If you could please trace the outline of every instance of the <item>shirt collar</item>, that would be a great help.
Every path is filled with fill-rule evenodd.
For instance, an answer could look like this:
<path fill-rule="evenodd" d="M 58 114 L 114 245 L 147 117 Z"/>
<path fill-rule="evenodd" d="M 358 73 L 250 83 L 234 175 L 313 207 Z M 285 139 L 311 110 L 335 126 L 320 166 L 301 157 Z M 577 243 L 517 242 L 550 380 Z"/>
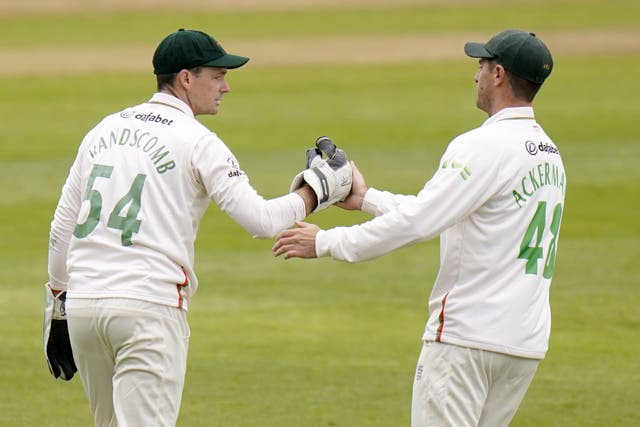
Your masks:
<path fill-rule="evenodd" d="M 169 94 L 157 92 L 152 97 L 147 103 L 159 104 L 171 107 L 176 109 L 193 118 L 194 114 L 188 105 L 179 99 Z"/>
<path fill-rule="evenodd" d="M 505 108 L 496 113 L 487 119 L 483 124 L 483 126 L 489 125 L 499 121 L 506 120 L 515 120 L 522 119 L 535 120 L 533 108 L 529 106 L 530 107 L 515 107 Z"/>

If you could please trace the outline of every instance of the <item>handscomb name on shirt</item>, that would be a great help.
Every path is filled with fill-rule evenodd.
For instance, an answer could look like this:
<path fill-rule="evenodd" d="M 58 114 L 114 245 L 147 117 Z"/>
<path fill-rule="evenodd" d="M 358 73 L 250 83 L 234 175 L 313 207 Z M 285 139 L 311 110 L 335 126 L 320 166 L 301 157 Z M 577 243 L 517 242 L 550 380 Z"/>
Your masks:
<path fill-rule="evenodd" d="M 530 169 L 527 174 L 522 177 L 520 181 L 520 186 L 512 191 L 516 204 L 520 207 L 539 189 L 545 186 L 554 186 L 561 190 L 563 195 L 565 192 L 565 175 L 563 170 L 557 165 L 553 163 L 542 162 Z"/>
<path fill-rule="evenodd" d="M 115 147 L 122 147 L 126 146 L 135 148 L 141 150 L 146 153 L 155 166 L 158 173 L 162 174 L 174 168 L 176 164 L 171 158 L 170 150 L 166 149 L 165 145 L 159 145 L 159 138 L 146 131 L 135 129 L 124 128 L 122 129 L 111 129 L 108 136 L 100 136 L 99 140 L 89 147 L 89 155 L 93 158 L 98 154 Z"/>

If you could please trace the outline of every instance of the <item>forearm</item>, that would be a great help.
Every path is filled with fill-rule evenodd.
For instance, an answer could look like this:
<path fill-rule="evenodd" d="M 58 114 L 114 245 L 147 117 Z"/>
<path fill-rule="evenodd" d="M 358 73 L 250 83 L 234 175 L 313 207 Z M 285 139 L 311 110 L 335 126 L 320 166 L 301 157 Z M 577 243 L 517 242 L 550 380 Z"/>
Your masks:
<path fill-rule="evenodd" d="M 425 230 L 421 230 L 411 217 L 399 212 L 395 211 L 388 214 L 382 215 L 362 224 L 346 227 L 338 227 L 327 230 L 320 230 L 316 236 L 316 257 L 322 257 L 329 256 L 337 260 L 352 262 L 359 262 L 379 257 L 399 248 L 437 236 L 436 229 L 431 234 Z"/>
<path fill-rule="evenodd" d="M 48 269 L 49 281 L 52 288 L 60 290 L 66 290 L 69 277 L 67 270 L 67 261 L 69 246 L 73 231 L 76 223 L 80 205 L 80 199 L 79 176 L 77 173 L 77 160 L 76 160 L 63 187 L 50 227 L 48 255 Z"/>
<path fill-rule="evenodd" d="M 49 281 L 52 288 L 60 290 L 66 290 L 69 278 L 67 270 L 67 260 L 70 240 L 75 222 L 75 217 L 70 209 L 64 207 L 63 205 L 59 204 L 54 215 L 54 218 L 51 224 L 49 239 L 48 258 L 48 271 Z"/>
<path fill-rule="evenodd" d="M 267 200 L 258 195 L 253 188 L 248 187 L 231 201 L 218 204 L 225 212 L 255 238 L 272 238 L 279 232 L 293 225 L 295 221 L 304 219 L 306 215 L 306 200 L 297 193 L 292 193 L 276 198 Z"/>

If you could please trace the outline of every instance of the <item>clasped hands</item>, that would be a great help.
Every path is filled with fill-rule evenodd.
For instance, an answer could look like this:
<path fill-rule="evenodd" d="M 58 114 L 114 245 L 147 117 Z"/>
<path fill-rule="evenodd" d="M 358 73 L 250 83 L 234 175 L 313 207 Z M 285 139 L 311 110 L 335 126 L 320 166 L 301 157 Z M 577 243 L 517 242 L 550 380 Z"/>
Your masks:
<path fill-rule="evenodd" d="M 294 191 L 306 183 L 312 188 L 316 195 L 318 202 L 313 212 L 317 212 L 334 204 L 339 207 L 348 210 L 361 210 L 364 195 L 368 189 L 362 175 L 353 162 L 348 160 L 345 151 L 336 147 L 329 137 L 323 136 L 316 139 L 315 148 L 311 148 L 306 151 L 306 164 L 307 168 L 295 176 L 292 182 L 290 191 Z M 317 258 L 315 239 L 317 234 L 321 230 L 317 225 L 296 220 L 295 224 L 298 228 L 287 229 L 278 234 L 274 245 L 272 249 L 276 257 L 282 255 L 286 259 L 295 257 L 306 258 Z M 327 156 L 327 160 L 323 159 L 323 154 Z"/>

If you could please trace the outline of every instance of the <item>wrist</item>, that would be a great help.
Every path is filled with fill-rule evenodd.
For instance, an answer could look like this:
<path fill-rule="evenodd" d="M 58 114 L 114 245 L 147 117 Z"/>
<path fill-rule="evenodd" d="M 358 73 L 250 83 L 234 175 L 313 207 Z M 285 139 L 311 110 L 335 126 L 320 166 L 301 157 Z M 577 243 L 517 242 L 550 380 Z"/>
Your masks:
<path fill-rule="evenodd" d="M 315 210 L 317 206 L 317 197 L 314 191 L 309 185 L 305 183 L 304 185 L 294 191 L 297 194 L 302 198 L 305 208 L 305 217 L 307 216 Z"/>
<path fill-rule="evenodd" d="M 378 213 L 378 207 L 380 200 L 379 192 L 372 188 L 368 188 L 362 197 L 360 209 L 363 212 L 376 216 Z"/>
<path fill-rule="evenodd" d="M 316 258 L 330 256 L 330 251 L 329 240 L 325 238 L 326 234 L 326 230 L 321 229 L 317 233 L 315 237 L 315 254 Z"/>

